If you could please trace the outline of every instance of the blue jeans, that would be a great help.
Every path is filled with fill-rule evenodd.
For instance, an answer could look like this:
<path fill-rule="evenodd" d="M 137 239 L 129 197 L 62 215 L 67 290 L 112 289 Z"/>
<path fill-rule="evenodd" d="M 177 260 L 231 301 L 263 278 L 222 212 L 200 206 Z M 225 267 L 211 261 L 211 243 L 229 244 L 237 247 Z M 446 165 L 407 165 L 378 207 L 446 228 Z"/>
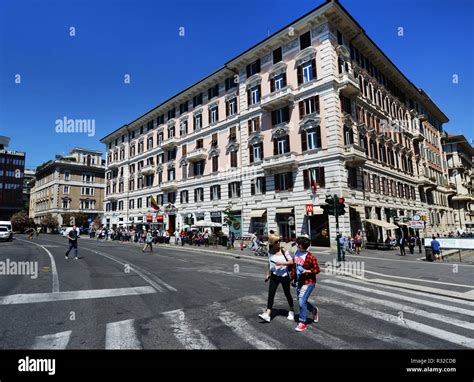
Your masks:
<path fill-rule="evenodd" d="M 307 316 L 307 311 L 314 312 L 314 308 L 308 301 L 309 297 L 315 288 L 315 284 L 308 284 L 300 286 L 299 284 L 296 290 L 300 309 L 299 317 L 299 321 L 306 324 Z"/>
<path fill-rule="evenodd" d="M 66 256 L 68 256 L 72 248 L 74 248 L 74 256 L 77 257 L 78 255 L 77 241 L 71 242 L 70 240 L 68 244 L 68 249 L 66 253 Z"/>

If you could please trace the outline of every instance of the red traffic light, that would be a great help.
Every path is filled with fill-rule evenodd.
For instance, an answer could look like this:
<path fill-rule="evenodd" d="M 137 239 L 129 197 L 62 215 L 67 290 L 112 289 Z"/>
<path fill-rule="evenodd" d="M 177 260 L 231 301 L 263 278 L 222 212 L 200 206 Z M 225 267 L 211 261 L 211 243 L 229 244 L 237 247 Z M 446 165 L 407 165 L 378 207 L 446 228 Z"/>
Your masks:
<path fill-rule="evenodd" d="M 341 197 L 342 198 L 338 198 L 338 202 L 339 204 L 343 204 L 345 201 L 345 199 Z"/>

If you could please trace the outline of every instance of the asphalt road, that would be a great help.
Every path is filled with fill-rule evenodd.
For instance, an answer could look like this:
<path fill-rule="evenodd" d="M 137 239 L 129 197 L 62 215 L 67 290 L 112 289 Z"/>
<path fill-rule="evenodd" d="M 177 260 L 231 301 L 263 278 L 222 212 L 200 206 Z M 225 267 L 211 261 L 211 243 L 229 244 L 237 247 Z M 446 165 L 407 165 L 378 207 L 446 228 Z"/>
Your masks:
<path fill-rule="evenodd" d="M 310 300 L 320 308 L 320 322 L 311 324 L 307 332 L 295 333 L 296 322 L 287 321 L 287 306 L 282 290 L 278 291 L 271 323 L 263 323 L 258 316 L 265 308 L 268 284 L 264 282 L 265 262 L 260 259 L 239 258 L 197 251 L 193 248 L 158 247 L 153 254 L 142 253 L 139 246 L 115 242 L 97 242 L 81 238 L 79 244 L 79 260 L 65 259 L 66 241 L 61 236 L 47 235 L 31 240 L 19 235 L 13 242 L 0 242 L 0 264 L 13 261 L 28 261 L 38 264 L 38 278 L 27 275 L 0 275 L 0 349 L 254 349 L 474 349 L 474 302 L 450 297 L 384 285 L 374 285 L 361 280 L 322 272 L 318 277 L 318 284 Z M 451 271 L 448 264 L 419 264 L 412 262 L 407 271 L 405 263 L 367 259 L 366 270 L 381 271 L 384 266 L 388 275 L 403 273 L 403 277 L 424 278 L 439 282 L 468 285 L 474 268 L 459 267 L 457 274 Z M 461 289 L 453 285 L 427 284 L 433 287 Z M 330 255 L 321 254 L 320 263 L 331 260 Z"/>

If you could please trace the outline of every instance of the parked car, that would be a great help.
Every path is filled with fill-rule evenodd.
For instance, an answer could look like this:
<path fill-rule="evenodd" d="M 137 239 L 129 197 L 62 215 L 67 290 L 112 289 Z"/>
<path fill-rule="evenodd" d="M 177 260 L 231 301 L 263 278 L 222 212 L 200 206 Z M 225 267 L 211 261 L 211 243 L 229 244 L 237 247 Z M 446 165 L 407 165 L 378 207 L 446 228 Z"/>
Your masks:
<path fill-rule="evenodd" d="M 13 240 L 12 239 L 10 231 L 9 232 L 8 228 L 2 226 L 1 228 L 0 226 L 0 240 L 9 241 Z"/>
<path fill-rule="evenodd" d="M 2 227 L 7 228 L 7 230 L 9 231 L 9 235 L 10 241 L 13 238 L 12 223 L 9 221 L 0 221 L 0 227 Z"/>

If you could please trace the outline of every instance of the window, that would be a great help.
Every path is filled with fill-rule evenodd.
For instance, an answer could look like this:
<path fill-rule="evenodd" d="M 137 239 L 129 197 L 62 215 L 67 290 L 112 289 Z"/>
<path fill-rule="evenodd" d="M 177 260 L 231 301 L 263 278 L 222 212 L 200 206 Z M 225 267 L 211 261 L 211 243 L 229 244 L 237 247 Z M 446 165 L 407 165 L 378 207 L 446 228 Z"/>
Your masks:
<path fill-rule="evenodd" d="M 275 190 L 276 192 L 285 191 L 292 191 L 293 189 L 293 175 L 290 171 L 289 173 L 278 174 L 274 176 L 275 186 Z"/>
<path fill-rule="evenodd" d="M 218 106 L 216 105 L 209 109 L 209 122 L 210 124 L 217 123 L 218 121 Z"/>
<path fill-rule="evenodd" d="M 142 208 L 142 198 L 137 198 L 137 208 Z"/>
<path fill-rule="evenodd" d="M 233 88 L 237 86 L 238 81 L 236 81 L 234 77 L 230 77 L 225 80 L 225 87 L 226 91 Z"/>
<path fill-rule="evenodd" d="M 186 180 L 188 176 L 188 166 L 187 164 L 183 164 L 182 167 L 182 180 Z"/>
<path fill-rule="evenodd" d="M 151 150 L 153 147 L 153 137 L 149 137 L 147 140 L 147 150 Z"/>
<path fill-rule="evenodd" d="M 349 98 L 342 95 L 341 94 L 340 99 L 342 111 L 348 114 L 352 115 L 351 101 Z"/>
<path fill-rule="evenodd" d="M 302 64 L 303 65 L 298 66 L 297 71 L 298 85 L 309 82 L 316 78 L 316 63 L 315 59 L 314 59 L 310 61 Z"/>
<path fill-rule="evenodd" d="M 144 149 L 144 144 L 143 140 L 139 142 L 138 145 L 138 154 L 143 153 Z"/>
<path fill-rule="evenodd" d="M 150 196 L 146 198 L 146 206 L 148 209 L 151 205 L 151 196 Z"/>
<path fill-rule="evenodd" d="M 181 204 L 185 204 L 189 203 L 189 194 L 187 190 L 180 192 L 180 202 Z"/>
<path fill-rule="evenodd" d="M 210 187 L 210 200 L 220 200 L 221 198 L 221 186 L 219 185 L 215 185 Z"/>
<path fill-rule="evenodd" d="M 193 97 L 193 107 L 195 107 L 202 104 L 203 102 L 203 93 L 199 93 L 199 94 Z"/>
<path fill-rule="evenodd" d="M 175 137 L 175 126 L 173 125 L 174 126 L 169 126 L 168 129 L 168 139 Z"/>
<path fill-rule="evenodd" d="M 216 85 L 208 89 L 208 99 L 211 100 L 213 98 L 218 96 L 219 94 L 219 84 L 216 84 Z"/>
<path fill-rule="evenodd" d="M 182 114 L 188 111 L 188 101 L 185 102 L 181 104 L 180 105 L 180 114 Z"/>
<path fill-rule="evenodd" d="M 194 176 L 202 176 L 204 172 L 204 160 L 196 162 L 193 164 Z"/>
<path fill-rule="evenodd" d="M 237 98 L 232 98 L 226 102 L 226 115 L 227 117 L 235 115 L 237 112 Z"/>
<path fill-rule="evenodd" d="M 234 167 L 232 168 L 238 167 L 238 164 L 237 151 L 232 151 L 230 154 L 231 163 L 231 167 Z"/>
<path fill-rule="evenodd" d="M 325 171 L 324 167 L 316 167 L 309 169 L 303 170 L 303 174 L 304 186 L 305 189 L 311 189 L 316 190 L 319 188 L 325 188 Z"/>
<path fill-rule="evenodd" d="M 198 130 L 202 128 L 202 114 L 195 114 L 193 118 L 194 131 Z"/>
<path fill-rule="evenodd" d="M 64 179 L 65 181 L 69 181 L 70 179 L 70 172 L 65 172 L 64 175 Z"/>
<path fill-rule="evenodd" d="M 263 153 L 263 143 L 260 143 L 249 147 L 249 157 L 250 163 L 262 161 L 264 156 Z"/>
<path fill-rule="evenodd" d="M 212 171 L 214 172 L 218 172 L 218 164 L 219 160 L 217 159 L 219 159 L 217 155 L 213 157 L 212 158 Z"/>
<path fill-rule="evenodd" d="M 271 92 L 272 92 L 283 89 L 287 85 L 286 78 L 286 73 L 282 73 L 270 79 L 270 87 Z"/>
<path fill-rule="evenodd" d="M 175 204 L 176 202 L 176 192 L 171 192 L 167 194 L 167 199 L 168 203 L 170 203 Z"/>
<path fill-rule="evenodd" d="M 164 121 L 165 117 L 163 113 L 162 115 L 158 116 L 157 119 L 157 125 L 165 124 L 164 123 Z"/>
<path fill-rule="evenodd" d="M 63 193 L 65 194 L 69 194 L 69 186 L 64 186 Z"/>
<path fill-rule="evenodd" d="M 266 178 L 264 177 L 258 177 L 253 181 L 251 183 L 251 195 L 258 195 L 265 194 L 266 192 Z"/>
<path fill-rule="evenodd" d="M 260 72 L 260 59 L 257 60 L 250 64 L 246 66 L 247 78 L 248 78 L 255 74 Z"/>
<path fill-rule="evenodd" d="M 273 64 L 275 64 L 281 61 L 282 61 L 282 48 L 280 47 L 273 51 Z"/>
<path fill-rule="evenodd" d="M 284 154 L 289 152 L 290 150 L 289 136 L 285 136 L 277 139 L 274 139 L 274 155 L 279 155 Z"/>
<path fill-rule="evenodd" d="M 249 135 L 255 132 L 259 132 L 260 130 L 260 117 L 255 117 L 257 118 L 249 119 L 248 122 L 248 133 Z"/>
<path fill-rule="evenodd" d="M 299 102 L 299 107 L 300 119 L 307 115 L 315 113 L 319 113 L 320 110 L 319 105 L 319 96 L 313 96 L 315 97 L 310 97 L 304 100 Z"/>
<path fill-rule="evenodd" d="M 69 200 L 63 200 L 62 204 L 62 208 L 65 209 L 69 209 Z"/>
<path fill-rule="evenodd" d="M 183 157 L 187 155 L 187 146 L 188 145 L 184 144 L 182 146 L 182 155 Z"/>
<path fill-rule="evenodd" d="M 188 131 L 188 121 L 186 120 L 182 121 L 181 120 L 180 127 L 180 135 L 181 137 L 187 135 Z"/>
<path fill-rule="evenodd" d="M 194 191 L 194 193 L 195 203 L 204 201 L 204 189 L 202 188 L 197 188 Z"/>
<path fill-rule="evenodd" d="M 157 204 L 159 205 L 163 205 L 164 203 L 164 195 L 162 194 L 158 195 L 157 196 Z"/>
<path fill-rule="evenodd" d="M 229 132 L 229 140 L 235 140 L 237 138 L 236 131 L 236 127 L 234 126 L 232 127 L 230 127 Z"/>
<path fill-rule="evenodd" d="M 242 195 L 241 194 L 240 182 L 233 182 L 228 184 L 228 197 L 231 198 L 238 198 Z"/>
<path fill-rule="evenodd" d="M 289 108 L 287 105 L 286 107 L 276 110 L 272 111 L 271 115 L 272 121 L 272 125 L 277 125 L 283 123 L 285 123 L 289 121 Z"/>
<path fill-rule="evenodd" d="M 170 150 L 168 150 L 168 161 L 171 161 L 176 159 L 177 151 L 177 147 L 174 148 Z"/>
<path fill-rule="evenodd" d="M 130 191 L 134 191 L 135 185 L 135 180 L 133 179 L 131 179 L 129 183 L 129 187 Z"/>
<path fill-rule="evenodd" d="M 170 120 L 174 118 L 175 118 L 176 114 L 176 109 L 174 108 L 168 111 L 168 120 Z"/>
<path fill-rule="evenodd" d="M 196 147 L 194 148 L 198 149 L 203 148 L 203 139 L 197 139 L 196 142 Z"/>
<path fill-rule="evenodd" d="M 354 189 L 358 187 L 357 178 L 357 169 L 352 167 L 348 167 L 347 169 L 348 173 L 348 185 L 349 187 Z"/>
<path fill-rule="evenodd" d="M 260 85 L 256 85 L 248 90 L 247 93 L 247 97 L 248 105 L 254 105 L 260 102 L 261 91 L 261 87 Z"/>
<path fill-rule="evenodd" d="M 300 50 L 302 50 L 310 46 L 311 46 L 311 36 L 310 31 L 309 31 L 304 34 L 300 36 Z"/>
<path fill-rule="evenodd" d="M 175 179 L 175 170 L 173 167 L 172 169 L 168 169 L 168 181 L 174 181 Z"/>
<path fill-rule="evenodd" d="M 302 145 L 302 152 L 305 152 L 307 150 L 311 150 L 315 149 L 320 148 L 322 147 L 321 138 L 321 131 L 320 126 L 315 126 L 317 127 L 307 129 L 306 131 L 302 131 L 301 135 Z"/>
<path fill-rule="evenodd" d="M 134 199 L 130 199 L 129 202 L 129 209 L 134 209 L 135 201 Z"/>

